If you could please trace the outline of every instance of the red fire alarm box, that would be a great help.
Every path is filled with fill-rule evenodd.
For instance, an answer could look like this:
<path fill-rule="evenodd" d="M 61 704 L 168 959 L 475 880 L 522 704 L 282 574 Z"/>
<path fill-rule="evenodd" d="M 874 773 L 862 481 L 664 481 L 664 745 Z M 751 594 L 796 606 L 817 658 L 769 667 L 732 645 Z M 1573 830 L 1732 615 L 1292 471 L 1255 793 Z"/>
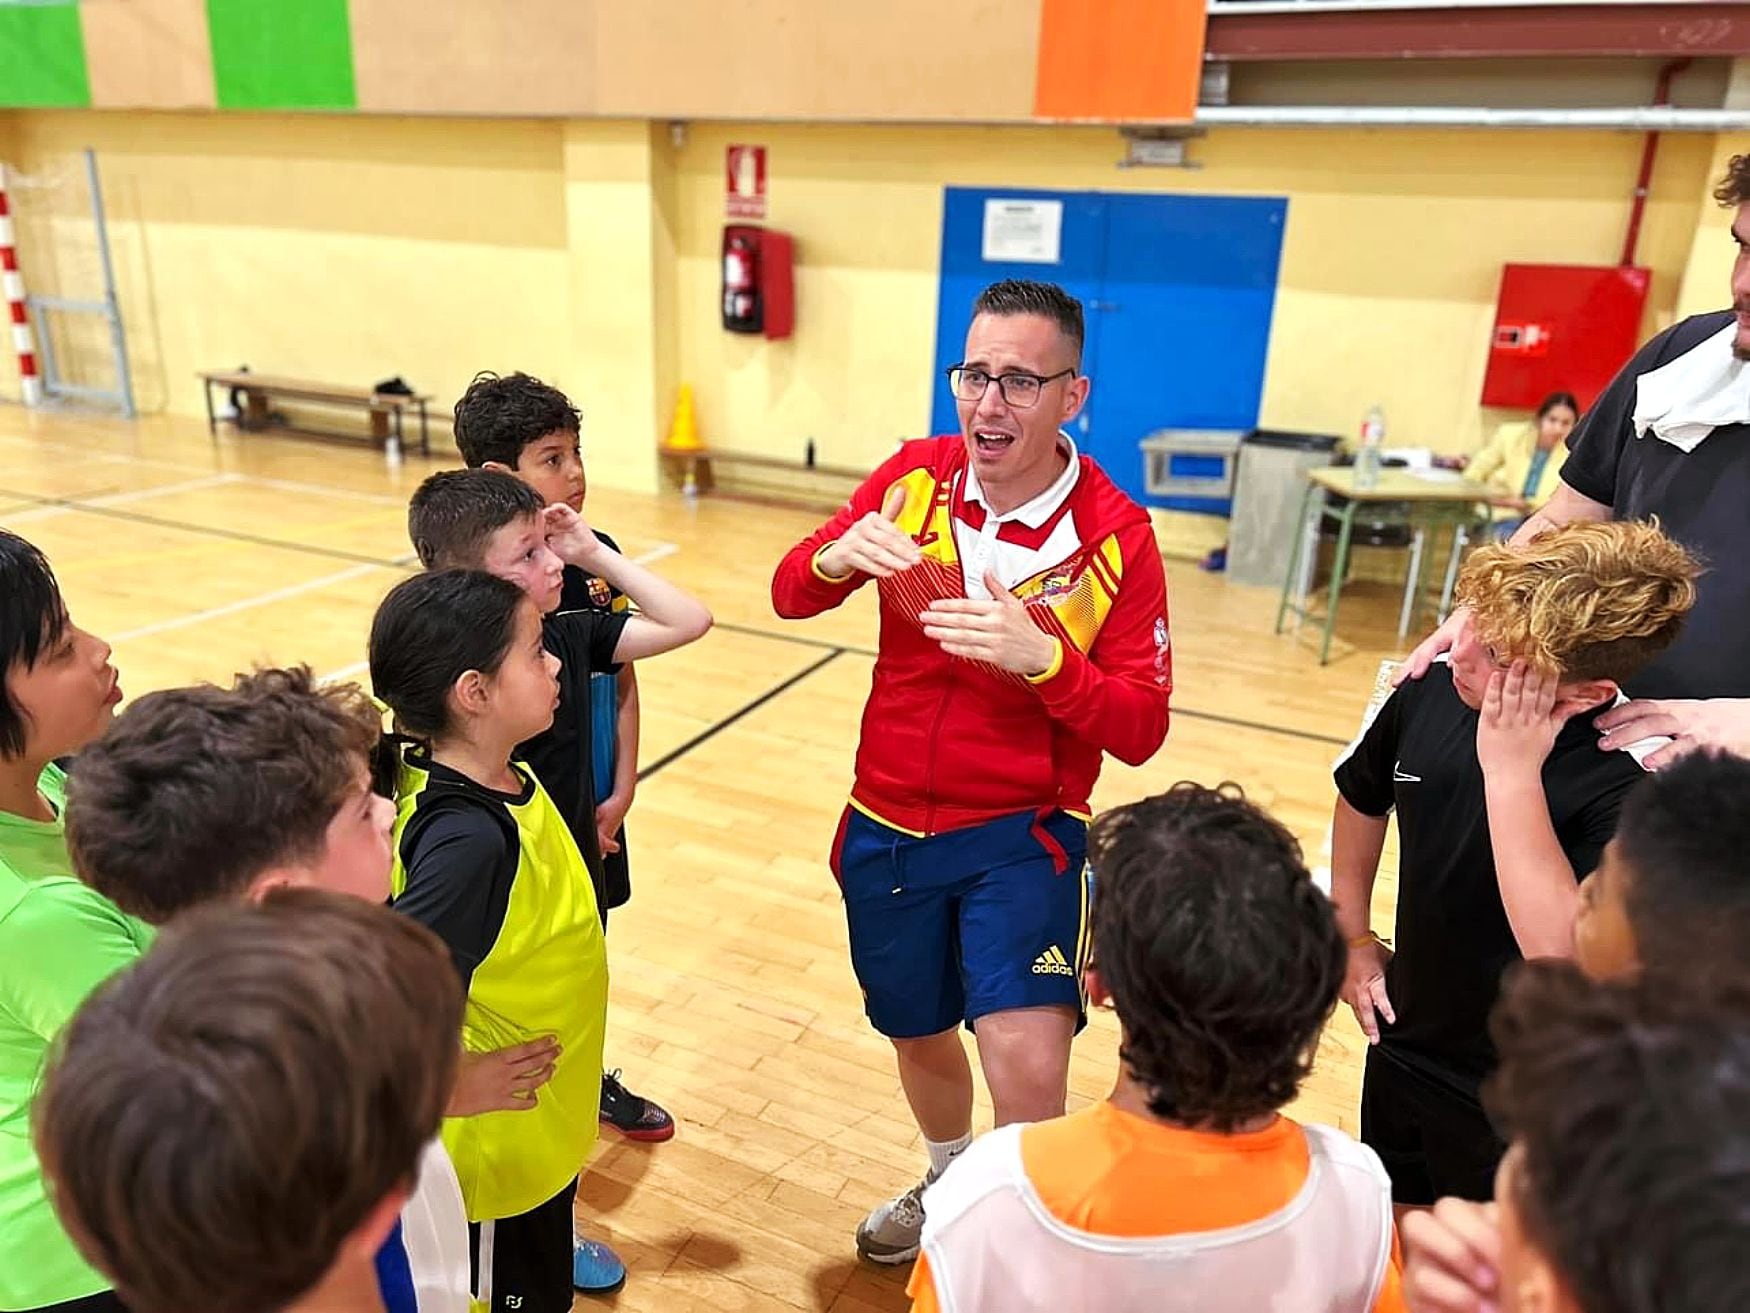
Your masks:
<path fill-rule="evenodd" d="M 768 339 L 788 338 L 794 330 L 793 241 L 788 234 L 752 225 L 728 225 L 723 232 L 723 265 L 722 320 L 724 328 L 732 332 L 763 335 Z"/>
<path fill-rule="evenodd" d="M 1509 264 L 1504 267 L 1482 395 L 1484 405 L 1532 410 L 1552 391 L 1574 392 L 1583 407 L 1589 406 L 1636 349 L 1650 277 L 1648 268 Z"/>

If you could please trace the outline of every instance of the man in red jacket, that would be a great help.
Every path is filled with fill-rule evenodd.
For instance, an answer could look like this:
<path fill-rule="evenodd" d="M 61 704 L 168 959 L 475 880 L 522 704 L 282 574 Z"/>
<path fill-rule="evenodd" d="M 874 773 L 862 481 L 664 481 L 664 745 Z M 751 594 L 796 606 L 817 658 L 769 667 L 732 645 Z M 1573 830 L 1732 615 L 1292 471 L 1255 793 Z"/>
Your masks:
<path fill-rule="evenodd" d="M 1148 760 L 1166 736 L 1171 675 L 1164 573 L 1148 517 L 1061 430 L 1085 405 L 1090 381 L 1079 370 L 1084 333 L 1081 304 L 1054 284 L 1004 280 L 978 296 L 962 362 L 948 371 L 963 432 L 904 444 L 833 518 L 787 553 L 773 577 L 773 604 L 781 617 L 802 619 L 839 605 L 871 578 L 878 582 L 880 645 L 856 759 L 856 780 L 833 847 L 832 865 L 845 896 L 852 960 L 872 1024 L 895 1043 L 900 1079 L 930 1152 L 929 1176 L 903 1195 L 876 1208 L 857 1231 L 859 1253 L 895 1265 L 915 1258 L 923 1219 L 922 1191 L 971 1140 L 972 1080 L 958 1026 L 973 1028 L 998 1124 L 1042 1120 L 1063 1114 L 1071 1040 L 1086 1016 L 1081 980 L 1088 948 L 1085 842 L 1090 794 L 1106 751 L 1133 765 Z"/>

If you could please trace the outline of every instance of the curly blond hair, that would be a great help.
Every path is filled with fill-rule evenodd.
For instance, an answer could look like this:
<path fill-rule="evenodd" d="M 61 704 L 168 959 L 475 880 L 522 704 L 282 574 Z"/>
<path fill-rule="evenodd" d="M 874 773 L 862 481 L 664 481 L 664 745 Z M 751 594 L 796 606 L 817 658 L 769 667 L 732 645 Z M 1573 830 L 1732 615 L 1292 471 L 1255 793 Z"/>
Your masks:
<path fill-rule="evenodd" d="M 1472 609 L 1475 636 L 1495 648 L 1500 660 L 1519 659 L 1569 680 L 1606 679 L 1622 682 L 1640 671 L 1673 642 L 1694 602 L 1701 565 L 1684 547 L 1661 532 L 1656 521 L 1576 522 L 1547 532 L 1520 546 L 1492 545 L 1476 551 L 1466 563 L 1458 583 L 1458 599 Z"/>

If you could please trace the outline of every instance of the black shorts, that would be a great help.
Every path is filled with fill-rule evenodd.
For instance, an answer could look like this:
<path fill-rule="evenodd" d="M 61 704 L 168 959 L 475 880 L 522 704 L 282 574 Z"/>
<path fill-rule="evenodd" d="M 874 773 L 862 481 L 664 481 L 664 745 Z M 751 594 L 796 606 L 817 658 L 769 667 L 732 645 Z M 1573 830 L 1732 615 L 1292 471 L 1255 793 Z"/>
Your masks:
<path fill-rule="evenodd" d="M 104 1292 L 94 1295 L 41 1308 L 33 1313 L 128 1313 L 127 1306 L 112 1292 Z"/>
<path fill-rule="evenodd" d="M 1506 1147 L 1495 1132 L 1470 1083 L 1455 1077 L 1446 1080 L 1377 1046 L 1368 1050 L 1361 1099 L 1361 1140 L 1375 1151 L 1390 1177 L 1394 1203 L 1410 1206 L 1429 1206 L 1447 1195 L 1485 1203 L 1493 1197 L 1495 1171 Z"/>
<path fill-rule="evenodd" d="M 569 1313 L 573 1304 L 573 1212 L 578 1183 L 576 1178 L 550 1200 L 516 1217 L 469 1224 L 471 1251 L 471 1275 L 474 1297 L 492 1313 Z"/>

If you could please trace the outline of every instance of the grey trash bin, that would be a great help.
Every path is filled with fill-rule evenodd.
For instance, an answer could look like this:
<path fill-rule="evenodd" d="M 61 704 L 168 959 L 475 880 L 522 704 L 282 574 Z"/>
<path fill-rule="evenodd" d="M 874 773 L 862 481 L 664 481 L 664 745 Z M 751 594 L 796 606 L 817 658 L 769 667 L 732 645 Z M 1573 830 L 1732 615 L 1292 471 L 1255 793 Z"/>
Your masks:
<path fill-rule="evenodd" d="M 1297 521 L 1306 487 L 1306 470 L 1331 465 L 1341 440 L 1335 436 L 1259 429 L 1252 432 L 1242 442 L 1238 458 L 1231 515 L 1226 575 L 1241 583 L 1282 586 L 1298 528 Z"/>

